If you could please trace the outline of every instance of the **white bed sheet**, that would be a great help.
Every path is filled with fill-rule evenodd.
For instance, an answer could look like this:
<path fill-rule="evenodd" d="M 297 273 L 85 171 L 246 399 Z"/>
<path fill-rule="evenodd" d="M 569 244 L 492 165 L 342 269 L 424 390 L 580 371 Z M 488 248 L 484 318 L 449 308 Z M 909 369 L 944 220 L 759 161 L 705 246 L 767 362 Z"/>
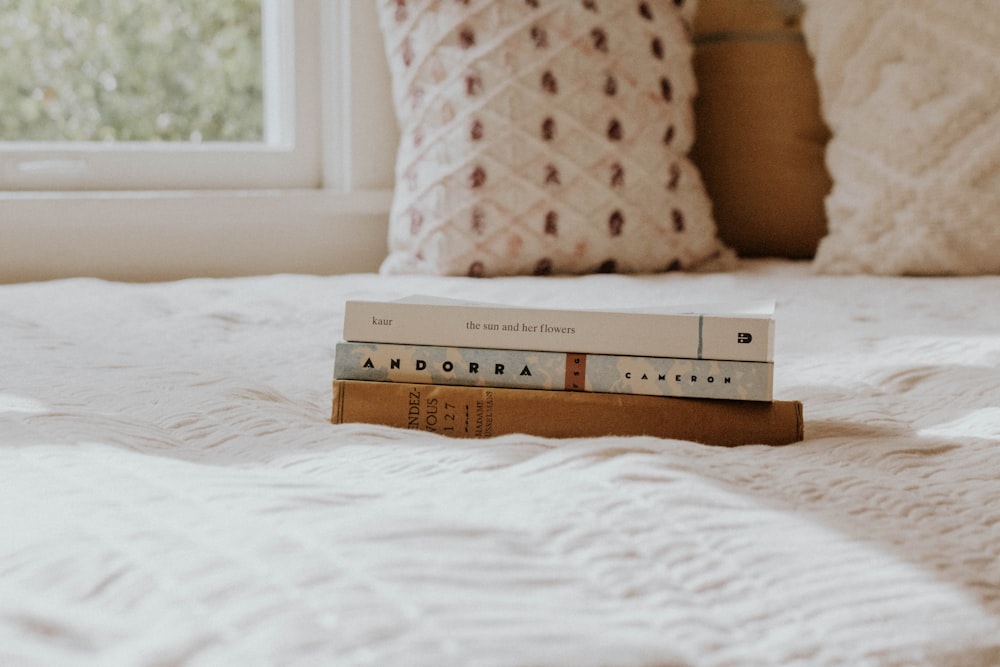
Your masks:
<path fill-rule="evenodd" d="M 135 285 L 81 279 L 0 287 L 0 665 L 1000 665 L 1000 659 L 1000 277 L 934 279 L 814 276 L 805 262 L 747 261 L 733 274 L 483 280 L 355 275 L 334 277 L 280 276 Z M 373 426 L 329 424 L 333 348 L 341 334 L 343 301 L 349 297 L 396 298 L 414 292 L 546 306 L 641 305 L 777 297 L 776 395 L 805 403 L 806 441 L 787 447 L 716 448 L 655 438 L 550 440 L 520 435 L 470 442 Z"/>

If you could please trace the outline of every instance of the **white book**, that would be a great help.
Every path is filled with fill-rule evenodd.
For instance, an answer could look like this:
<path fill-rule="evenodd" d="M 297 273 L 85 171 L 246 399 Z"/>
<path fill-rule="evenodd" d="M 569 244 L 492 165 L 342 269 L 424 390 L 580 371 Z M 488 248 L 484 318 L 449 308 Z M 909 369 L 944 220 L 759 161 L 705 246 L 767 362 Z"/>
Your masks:
<path fill-rule="evenodd" d="M 623 310 L 557 309 L 479 303 L 433 297 L 413 296 L 394 301 L 348 300 L 345 305 L 344 339 L 348 341 L 508 349 L 765 362 L 773 362 L 774 300 L 733 304 L 706 304 Z"/>

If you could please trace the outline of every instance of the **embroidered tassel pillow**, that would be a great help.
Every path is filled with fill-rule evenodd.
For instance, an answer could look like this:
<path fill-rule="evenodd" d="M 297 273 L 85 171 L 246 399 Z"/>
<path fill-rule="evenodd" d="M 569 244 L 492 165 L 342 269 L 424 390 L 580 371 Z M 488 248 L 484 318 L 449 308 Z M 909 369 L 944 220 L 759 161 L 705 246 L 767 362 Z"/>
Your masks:
<path fill-rule="evenodd" d="M 710 203 L 699 174 L 687 156 L 695 135 L 691 101 L 696 91 L 689 26 L 695 10 L 694 0 L 379 0 L 380 20 L 392 76 L 394 104 L 401 131 L 389 235 L 389 253 L 382 272 L 481 276 L 608 272 L 652 272 L 722 265 L 733 255 L 718 239 Z"/>

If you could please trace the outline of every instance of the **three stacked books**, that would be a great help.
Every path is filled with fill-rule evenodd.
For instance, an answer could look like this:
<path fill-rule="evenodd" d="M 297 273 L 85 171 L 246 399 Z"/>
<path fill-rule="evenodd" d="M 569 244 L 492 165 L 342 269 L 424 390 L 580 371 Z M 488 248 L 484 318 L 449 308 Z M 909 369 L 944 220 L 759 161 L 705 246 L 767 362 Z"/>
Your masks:
<path fill-rule="evenodd" d="M 646 435 L 690 440 L 712 445 L 789 444 L 803 438 L 802 403 L 773 399 L 774 302 L 727 306 L 688 306 L 664 310 L 563 310 L 493 305 L 429 297 L 412 297 L 397 301 L 348 300 L 345 307 L 344 340 L 336 345 L 332 421 L 336 423 L 374 423 L 467 438 L 485 438 L 514 432 L 550 437 L 577 437 Z"/>

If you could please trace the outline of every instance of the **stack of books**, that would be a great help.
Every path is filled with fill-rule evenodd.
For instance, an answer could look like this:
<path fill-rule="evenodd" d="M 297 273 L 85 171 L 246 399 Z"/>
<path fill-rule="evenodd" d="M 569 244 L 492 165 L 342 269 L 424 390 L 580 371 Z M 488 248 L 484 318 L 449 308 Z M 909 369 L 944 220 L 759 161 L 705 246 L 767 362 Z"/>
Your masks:
<path fill-rule="evenodd" d="M 486 438 L 515 432 L 550 437 L 577 437 L 646 435 L 689 440 L 713 445 L 790 444 L 803 438 L 802 403 L 773 400 L 774 301 L 730 306 L 686 306 L 662 310 L 591 310 L 514 307 L 417 296 L 397 301 L 348 300 L 345 307 L 344 340 L 336 345 L 332 421 L 336 423 L 373 423 L 466 438 Z"/>

